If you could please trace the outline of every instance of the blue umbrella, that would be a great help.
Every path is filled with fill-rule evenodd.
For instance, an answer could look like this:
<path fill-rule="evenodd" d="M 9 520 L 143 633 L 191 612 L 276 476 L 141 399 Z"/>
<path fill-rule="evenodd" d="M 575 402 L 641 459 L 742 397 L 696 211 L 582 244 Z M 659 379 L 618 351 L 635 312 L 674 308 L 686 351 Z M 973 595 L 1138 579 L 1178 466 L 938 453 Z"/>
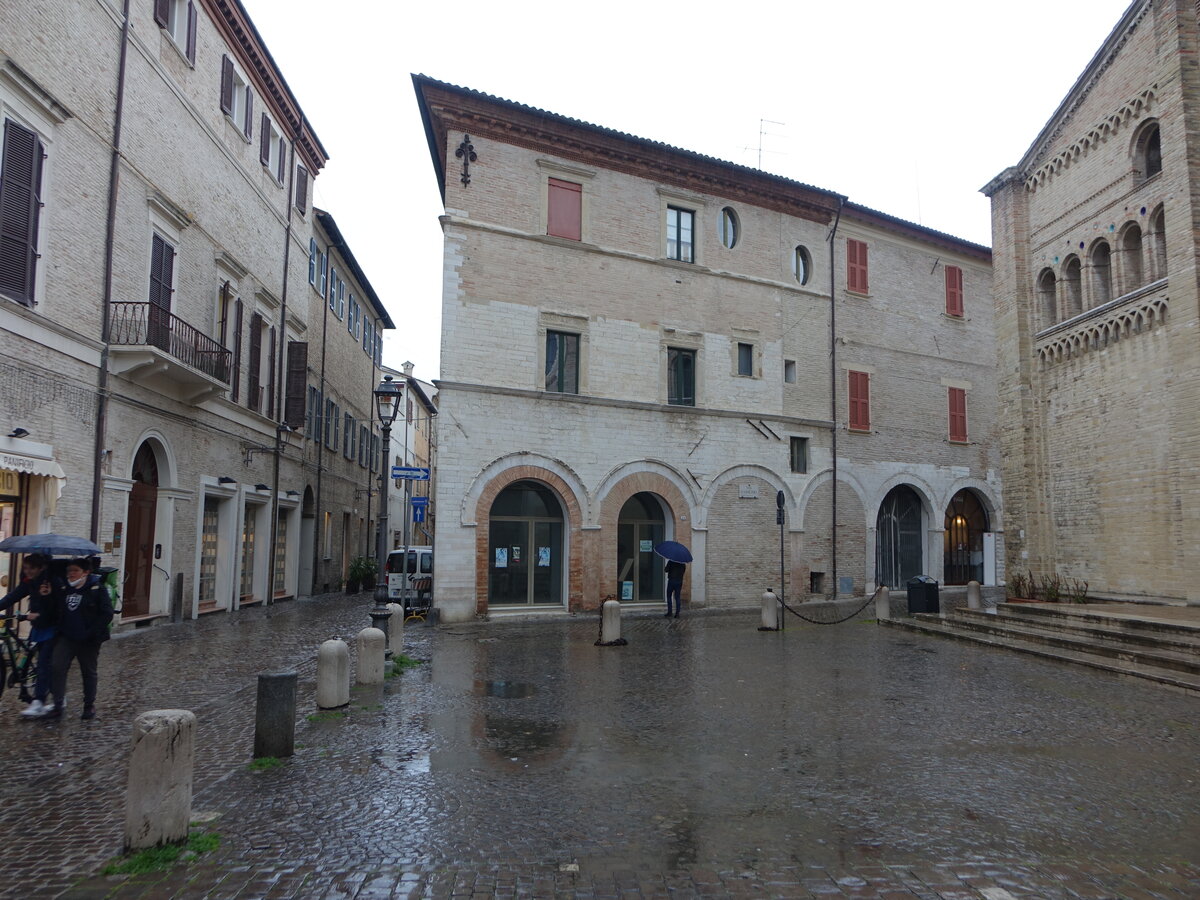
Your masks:
<path fill-rule="evenodd" d="M 12 536 L 0 542 L 0 552 L 19 553 L 34 553 L 50 556 L 67 556 L 84 557 L 98 555 L 103 552 L 96 544 L 87 539 L 52 533 L 42 534 Z"/>
<path fill-rule="evenodd" d="M 666 541 L 659 544 L 654 547 L 654 552 L 668 560 L 683 563 L 690 563 L 693 559 L 692 555 L 686 546 L 674 541 Z"/>

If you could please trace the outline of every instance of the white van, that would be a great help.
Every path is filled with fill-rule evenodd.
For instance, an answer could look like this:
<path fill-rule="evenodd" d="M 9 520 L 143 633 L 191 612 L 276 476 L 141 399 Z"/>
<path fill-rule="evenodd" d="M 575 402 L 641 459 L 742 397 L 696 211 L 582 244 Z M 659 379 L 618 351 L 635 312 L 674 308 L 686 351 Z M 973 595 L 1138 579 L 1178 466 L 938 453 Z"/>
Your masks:
<path fill-rule="evenodd" d="M 401 549 L 392 551 L 388 557 L 386 568 L 388 580 L 388 596 L 391 601 L 403 604 L 406 616 L 410 610 L 424 610 L 430 607 L 432 599 L 433 548 L 428 545 L 408 548 L 408 566 L 404 565 L 405 550 Z"/>

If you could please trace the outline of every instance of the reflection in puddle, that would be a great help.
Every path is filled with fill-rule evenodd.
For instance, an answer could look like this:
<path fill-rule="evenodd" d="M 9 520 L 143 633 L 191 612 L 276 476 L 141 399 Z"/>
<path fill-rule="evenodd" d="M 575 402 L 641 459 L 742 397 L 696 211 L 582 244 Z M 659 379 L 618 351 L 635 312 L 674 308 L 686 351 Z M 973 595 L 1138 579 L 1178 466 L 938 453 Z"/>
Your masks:
<path fill-rule="evenodd" d="M 484 719 L 484 733 L 488 749 L 500 757 L 509 758 L 532 757 L 563 745 L 563 727 L 559 724 L 520 718 L 486 715 Z"/>
<path fill-rule="evenodd" d="M 535 692 L 535 686 L 530 683 L 502 681 L 477 681 L 475 684 L 476 692 L 484 696 L 489 696 L 506 699 L 517 699 L 532 696 Z"/>

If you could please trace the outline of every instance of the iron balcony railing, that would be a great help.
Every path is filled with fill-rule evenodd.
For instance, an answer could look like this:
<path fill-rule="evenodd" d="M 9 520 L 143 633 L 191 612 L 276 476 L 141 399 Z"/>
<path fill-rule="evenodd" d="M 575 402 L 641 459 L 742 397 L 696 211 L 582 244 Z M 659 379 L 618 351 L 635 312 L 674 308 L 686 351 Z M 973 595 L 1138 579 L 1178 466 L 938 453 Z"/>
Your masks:
<path fill-rule="evenodd" d="M 144 345 L 156 347 L 189 366 L 226 384 L 230 382 L 232 353 L 216 341 L 160 306 L 147 302 L 114 302 L 112 306 L 111 339 L 112 344 L 135 346 Z"/>

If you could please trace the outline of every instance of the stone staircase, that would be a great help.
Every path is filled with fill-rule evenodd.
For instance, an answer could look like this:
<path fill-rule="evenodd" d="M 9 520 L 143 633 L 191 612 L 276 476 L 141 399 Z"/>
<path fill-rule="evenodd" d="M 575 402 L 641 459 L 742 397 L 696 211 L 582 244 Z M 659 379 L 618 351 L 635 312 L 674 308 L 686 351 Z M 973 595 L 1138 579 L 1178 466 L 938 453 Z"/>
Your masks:
<path fill-rule="evenodd" d="M 1200 694 L 1200 609 L 1194 607 L 1136 606 L 1129 604 L 1035 604 L 999 603 L 994 613 L 960 608 L 946 614 L 917 614 L 910 617 L 881 620 L 882 624 L 999 647 L 1051 659 L 1085 665 L 1122 675 L 1149 680 L 1182 691 Z"/>

